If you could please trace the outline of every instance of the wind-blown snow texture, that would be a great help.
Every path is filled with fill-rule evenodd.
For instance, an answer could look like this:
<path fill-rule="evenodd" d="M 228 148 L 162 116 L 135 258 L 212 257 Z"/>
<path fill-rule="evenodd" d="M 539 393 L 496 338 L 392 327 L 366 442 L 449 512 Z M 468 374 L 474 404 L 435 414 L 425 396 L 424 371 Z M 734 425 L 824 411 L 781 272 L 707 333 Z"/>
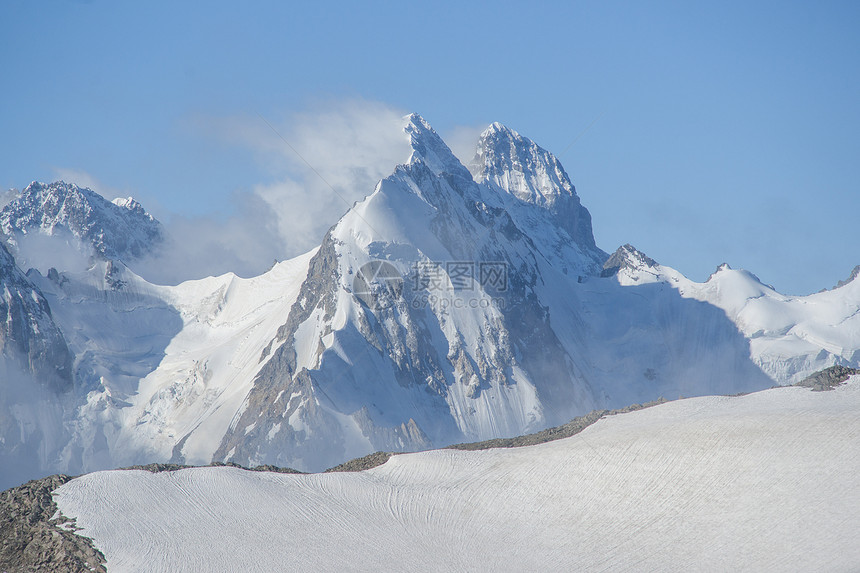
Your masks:
<path fill-rule="evenodd" d="M 35 403 L 0 393 L 1 425 L 18 440 L 0 445 L 0 455 L 8 456 L 11 442 L 40 453 L 13 475 L 0 471 L 0 488 L 53 472 L 76 473 L 149 462 L 271 464 L 315 472 L 376 450 L 406 451 L 526 433 L 561 423 L 595 408 L 615 408 L 665 397 L 730 394 L 790 383 L 831 364 L 860 367 L 860 281 L 854 279 L 835 290 L 804 297 L 783 297 L 744 271 L 722 269 L 704 283 L 693 282 L 626 245 L 610 257 L 594 244 L 590 217 L 562 166 L 552 154 L 508 128 L 495 123 L 482 134 L 468 171 L 422 117 L 404 117 L 404 132 L 413 153 L 328 232 L 319 248 L 249 280 L 230 274 L 168 286 L 153 285 L 133 272 L 135 255 L 158 249 L 162 227 L 130 200 L 107 201 L 92 192 L 62 183 L 32 185 L 0 213 L 12 249 L 29 235 L 62 242 L 74 237 L 91 254 L 85 265 L 51 268 L 36 261 L 26 277 L 11 262 L 2 280 L 26 280 L 35 302 L 42 296 L 49 314 L 38 315 L 36 302 L 22 317 L 46 317 L 33 342 L 63 355 L 54 327 L 73 358 L 65 392 L 41 395 Z M 384 261 L 396 280 L 368 280 L 366 263 Z M 60 363 L 46 355 L 34 368 L 56 369 Z M 48 412 L 41 419 L 25 412 Z"/>
<path fill-rule="evenodd" d="M 470 452 L 443 450 L 397 456 L 367 472 L 294 475 L 253 472 L 228 468 L 202 468 L 155 474 L 142 471 L 99 472 L 70 481 L 54 493 L 58 505 L 104 553 L 109 571 L 353 570 L 476 571 L 692 571 L 764 571 L 809 570 L 850 571 L 860 569 L 860 549 L 854 534 L 860 525 L 860 457 L 853 455 L 860 432 L 860 376 L 831 392 L 813 392 L 804 388 L 779 388 L 739 397 L 706 397 L 682 400 L 600 420 L 576 436 L 538 446 Z"/>

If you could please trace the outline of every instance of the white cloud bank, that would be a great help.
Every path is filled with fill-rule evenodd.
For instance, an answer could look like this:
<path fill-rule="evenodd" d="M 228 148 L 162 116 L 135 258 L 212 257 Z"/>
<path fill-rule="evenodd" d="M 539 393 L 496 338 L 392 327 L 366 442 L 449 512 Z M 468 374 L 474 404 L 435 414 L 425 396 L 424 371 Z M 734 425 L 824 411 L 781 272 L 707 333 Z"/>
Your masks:
<path fill-rule="evenodd" d="M 133 268 L 150 281 L 166 284 L 232 271 L 241 276 L 253 276 L 264 272 L 275 261 L 296 256 L 317 246 L 326 232 L 352 205 L 372 192 L 378 180 L 389 175 L 397 164 L 405 162 L 411 153 L 408 137 L 402 131 L 404 111 L 377 102 L 351 100 L 338 102 L 326 108 L 296 113 L 281 121 L 255 116 L 242 116 L 223 118 L 198 118 L 194 125 L 204 136 L 251 150 L 272 175 L 271 181 L 254 184 L 249 191 L 235 193 L 232 202 L 234 208 L 228 218 L 171 216 L 166 223 L 168 241 L 156 256 L 134 264 Z"/>

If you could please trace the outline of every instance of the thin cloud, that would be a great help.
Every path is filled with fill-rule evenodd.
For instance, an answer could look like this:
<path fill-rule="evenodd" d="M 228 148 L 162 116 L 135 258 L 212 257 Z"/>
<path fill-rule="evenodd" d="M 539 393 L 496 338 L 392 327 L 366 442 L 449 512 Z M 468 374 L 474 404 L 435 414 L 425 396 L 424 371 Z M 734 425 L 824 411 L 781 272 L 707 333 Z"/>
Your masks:
<path fill-rule="evenodd" d="M 229 218 L 172 216 L 167 222 L 168 242 L 155 256 L 134 266 L 144 277 L 155 282 L 173 284 L 187 279 L 233 272 L 243 277 L 263 273 L 273 262 L 297 256 L 319 245 L 326 231 L 357 201 L 372 193 L 378 181 L 392 173 L 396 165 L 407 161 L 411 152 L 408 138 L 402 131 L 404 111 L 376 102 L 349 100 L 291 115 L 286 120 L 278 121 L 252 116 L 213 118 L 198 117 L 191 123 L 200 136 L 251 151 L 270 174 L 271 180 L 253 184 L 250 191 L 236 192 L 232 202 L 234 207 Z"/>
<path fill-rule="evenodd" d="M 442 135 L 443 139 L 448 145 L 451 150 L 464 166 L 468 168 L 476 153 L 478 140 L 481 134 L 488 128 L 489 124 L 479 124 L 481 125 L 460 126 L 456 126 Z"/>
<path fill-rule="evenodd" d="M 252 192 L 236 192 L 231 199 L 232 208 L 230 217 L 202 216 L 193 217 L 174 215 L 165 224 L 166 234 L 165 241 L 149 256 L 130 265 L 136 272 L 148 280 L 158 284 L 176 284 L 185 280 L 222 275 L 230 271 L 244 278 L 259 275 L 270 267 L 274 261 L 283 259 L 283 243 L 278 232 L 277 220 L 268 204 Z"/>

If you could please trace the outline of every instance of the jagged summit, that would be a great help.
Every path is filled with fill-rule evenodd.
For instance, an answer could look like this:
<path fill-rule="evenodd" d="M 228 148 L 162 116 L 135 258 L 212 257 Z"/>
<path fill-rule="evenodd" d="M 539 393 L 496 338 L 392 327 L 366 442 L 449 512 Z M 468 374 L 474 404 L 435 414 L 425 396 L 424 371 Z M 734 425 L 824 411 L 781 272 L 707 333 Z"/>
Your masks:
<path fill-rule="evenodd" d="M 491 125 L 481 134 L 477 146 L 476 154 L 469 167 L 478 182 L 487 181 L 527 202 L 546 207 L 551 209 L 563 197 L 572 197 L 576 195 L 573 185 L 560 163 L 554 155 L 506 126 L 496 122 Z"/>
<path fill-rule="evenodd" d="M 91 246 L 97 255 L 110 259 L 136 259 L 148 253 L 163 240 L 164 233 L 161 224 L 131 197 L 110 202 L 90 189 L 59 181 L 48 184 L 33 182 L 0 211 L 0 229 L 13 249 L 17 249 L 23 237 L 35 233 L 51 236 L 56 234 L 69 233 L 86 245 Z"/>
<path fill-rule="evenodd" d="M 422 160 L 435 174 L 448 173 L 456 174 L 465 177 L 469 177 L 468 172 L 441 138 L 429 124 L 418 113 L 413 113 L 404 117 L 404 131 L 409 137 L 413 151 L 407 163 L 412 164 Z"/>
<path fill-rule="evenodd" d="M 544 208 L 551 212 L 559 226 L 565 229 L 574 241 L 585 249 L 596 250 L 590 214 L 582 205 L 569 176 L 555 156 L 532 141 L 496 121 L 480 135 L 475 156 L 468 167 L 477 182 L 487 184 L 496 189 L 512 195 L 521 201 Z"/>

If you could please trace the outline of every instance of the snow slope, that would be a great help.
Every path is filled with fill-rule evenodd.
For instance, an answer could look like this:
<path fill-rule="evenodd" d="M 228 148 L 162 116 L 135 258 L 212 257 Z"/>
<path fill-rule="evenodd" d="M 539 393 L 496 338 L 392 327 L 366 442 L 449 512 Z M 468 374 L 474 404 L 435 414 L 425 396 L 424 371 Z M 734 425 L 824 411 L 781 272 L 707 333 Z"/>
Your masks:
<path fill-rule="evenodd" d="M 815 372 L 836 364 L 851 367 L 860 367 L 860 281 L 855 273 L 836 288 L 805 296 L 790 296 L 781 294 L 746 270 L 736 270 L 723 263 L 703 284 L 692 281 L 673 268 L 657 264 L 626 244 L 614 255 L 622 263 L 616 277 L 622 286 L 652 285 L 661 284 L 671 286 L 684 298 L 701 301 L 723 310 L 749 342 L 750 354 L 754 362 L 778 384 L 793 384 Z"/>
<path fill-rule="evenodd" d="M 166 459 L 186 463 L 209 463 L 223 435 L 237 414 L 262 363 L 262 351 L 275 335 L 296 299 L 310 259 L 315 254 L 316 250 L 277 264 L 265 274 L 247 280 L 232 274 L 183 283 L 175 287 L 157 287 L 164 299 L 178 309 L 183 320 L 183 328 L 170 342 L 157 369 L 141 381 L 131 407 L 123 413 L 125 432 L 117 445 L 118 450 L 137 451 L 136 459 Z"/>
<path fill-rule="evenodd" d="M 261 364 L 261 353 L 287 316 L 315 251 L 277 265 L 261 276 L 245 280 L 231 273 L 171 286 L 152 285 L 120 263 L 97 261 L 89 270 L 76 273 L 50 273 L 46 277 L 33 270 L 29 276 L 40 287 L 76 358 L 74 365 L 78 402 L 64 403 L 66 424 L 56 426 L 50 435 L 43 430 L 41 438 L 55 447 L 38 470 L 30 469 L 32 476 L 54 472 L 76 473 L 153 461 L 207 463 L 236 415 Z"/>
<path fill-rule="evenodd" d="M 860 548 L 853 533 L 860 527 L 860 456 L 855 455 L 860 437 L 860 376 L 833 391 L 816 393 L 799 387 L 779 388 L 739 397 L 691 398 L 601 420 L 574 437 L 535 446 L 474 452 L 442 450 L 396 456 L 382 466 L 362 473 L 295 475 L 251 472 L 230 468 L 201 468 L 156 474 L 139 471 L 98 472 L 72 480 L 54 493 L 58 505 L 105 554 L 109 571 L 414 570 L 418 571 L 577 570 L 602 571 L 859 570 Z"/>

